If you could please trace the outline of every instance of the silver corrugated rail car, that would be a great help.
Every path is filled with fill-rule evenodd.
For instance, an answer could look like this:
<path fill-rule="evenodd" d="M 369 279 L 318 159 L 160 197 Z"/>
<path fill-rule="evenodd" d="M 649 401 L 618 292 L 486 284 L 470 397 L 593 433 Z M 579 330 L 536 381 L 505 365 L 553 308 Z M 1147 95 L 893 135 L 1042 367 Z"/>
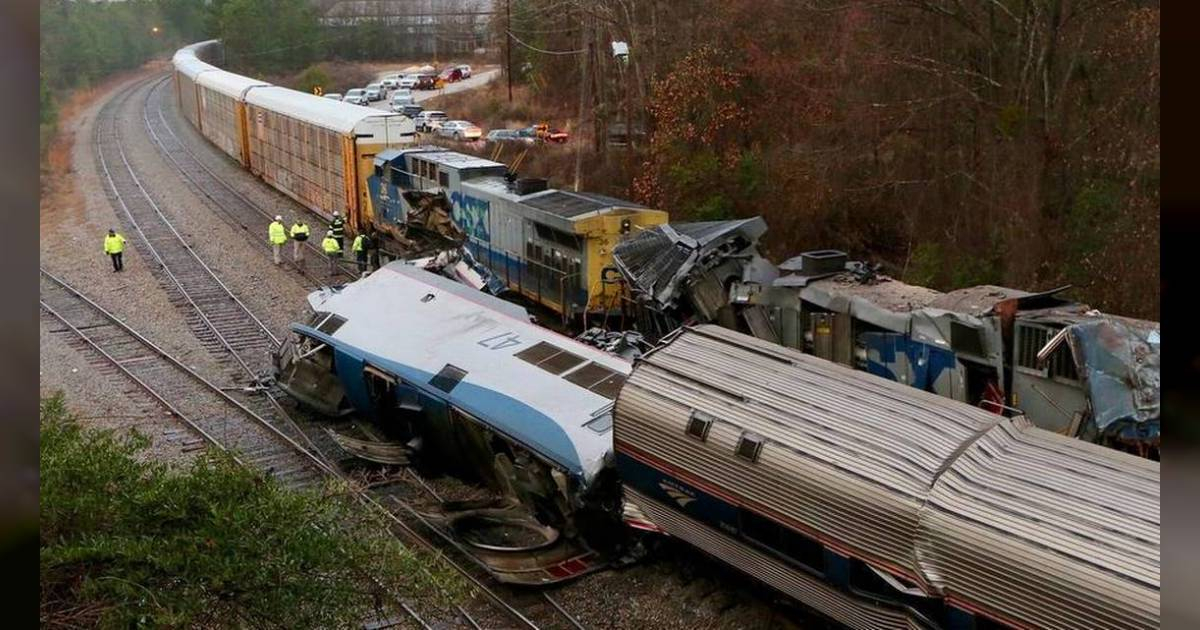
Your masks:
<path fill-rule="evenodd" d="M 1158 620 L 1158 463 L 1037 430 L 1023 418 L 1008 419 L 965 404 L 856 371 L 717 326 L 682 329 L 636 363 L 616 402 L 614 440 L 629 513 L 696 545 L 833 618 L 854 627 L 984 627 L 989 624 L 1066 627 L 1153 627 Z"/>

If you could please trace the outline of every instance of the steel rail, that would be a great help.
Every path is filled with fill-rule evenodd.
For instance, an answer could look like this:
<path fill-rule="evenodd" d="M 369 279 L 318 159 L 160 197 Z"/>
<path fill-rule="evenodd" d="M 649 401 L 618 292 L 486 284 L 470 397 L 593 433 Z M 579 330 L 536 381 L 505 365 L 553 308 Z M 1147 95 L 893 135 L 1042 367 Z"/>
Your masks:
<path fill-rule="evenodd" d="M 468 580 L 482 593 L 512 617 L 526 627 L 537 630 L 538 626 L 522 613 L 506 601 L 485 584 L 448 556 L 404 522 L 394 513 L 383 506 L 365 491 L 353 490 L 353 494 L 357 496 L 362 503 L 380 511 L 398 525 L 411 538 L 427 548 L 436 552 L 440 559 Z M 158 80 L 148 91 L 143 103 L 143 122 L 159 149 L 191 184 L 232 219 L 238 221 L 220 202 L 207 191 L 171 153 L 149 119 L 149 103 L 154 91 L 160 89 L 162 85 L 169 77 Z M 270 214 L 236 190 L 214 173 L 177 135 L 166 120 L 161 105 L 157 111 L 158 117 L 164 128 L 173 138 L 178 146 L 202 169 L 232 195 L 246 206 L 261 215 L 270 218 Z M 199 257 L 186 243 L 166 218 L 138 179 L 120 144 L 120 137 L 114 118 L 114 133 L 122 159 L 139 190 L 155 210 L 156 214 L 165 222 L 177 238 L 203 266 L 203 262 Z M 321 458 L 327 459 L 318 447 L 309 440 L 307 434 L 295 427 L 322 457 L 318 458 L 306 449 L 292 441 L 293 447 L 322 463 L 324 469 L 340 478 L 345 479 L 344 475 L 331 464 Z M 99 150 L 99 133 L 97 133 L 97 150 L 113 193 L 121 202 L 126 214 L 137 228 L 131 213 L 118 192 Z M 575 627 L 582 628 L 578 621 L 549 596 L 542 594 L 558 613 L 564 616 Z M 176 285 L 183 291 L 177 278 L 166 268 L 166 264 L 153 248 L 145 234 L 138 228 L 139 233 Z M 393 496 L 396 502 L 410 512 L 425 526 L 441 536 L 445 536 L 406 504 Z M 458 612 L 473 628 L 480 628 L 479 624 L 459 605 L 454 605 Z M 477 564 L 486 569 L 480 562 L 461 548 L 456 541 L 449 539 L 449 543 Z M 428 627 L 411 609 L 404 605 L 408 613 L 423 627 Z M 244 304 L 237 300 L 238 305 L 261 325 L 261 320 L 254 316 Z M 237 352 L 226 342 L 225 348 L 237 358 Z M 184 294 L 195 310 L 200 310 L 193 300 Z M 268 392 L 263 392 L 277 407 L 278 403 Z M 210 324 L 209 329 L 219 336 L 219 332 Z M 238 359 L 243 368 L 253 373 L 242 361 Z M 307 247 L 316 251 L 315 245 L 307 243 Z M 278 340 L 266 330 L 277 346 Z M 204 265 L 205 269 L 212 275 L 211 269 Z M 224 287 L 222 283 L 213 274 L 214 278 Z M 247 227 L 239 223 L 244 231 Z M 341 271 L 348 273 L 343 267 Z M 426 490 L 433 491 L 426 486 Z"/>
<path fill-rule="evenodd" d="M 94 301 L 72 285 L 42 267 L 40 273 L 63 289 L 72 296 L 84 303 L 124 333 L 130 336 L 159 356 L 253 420 L 307 459 L 325 474 L 338 474 L 328 464 L 313 455 L 266 419 L 231 396 L 222 388 L 196 371 L 128 325 L 115 315 Z M 112 363 L 160 401 L 175 415 L 197 430 L 206 440 L 224 450 L 229 451 L 216 437 L 206 432 L 180 412 L 140 378 L 130 372 L 121 362 L 104 350 L 84 332 L 78 329 L 44 301 L 40 300 L 42 307 L 68 326 Z"/>
<path fill-rule="evenodd" d="M 256 243 L 262 242 L 249 233 L 250 227 L 242 222 L 206 187 L 196 178 L 194 172 L 186 168 L 167 147 L 161 135 L 154 129 L 149 116 L 150 102 L 153 92 L 170 79 L 169 75 L 154 85 L 147 94 L 143 104 L 143 121 L 149 133 L 161 152 L 192 185 L 199 193 L 208 199 L 230 219 L 236 223 Z M 189 158 L 215 182 L 247 208 L 270 220 L 274 218 L 272 214 L 234 188 L 219 176 L 192 151 L 175 132 L 167 122 L 161 105 L 155 110 L 162 126 L 182 152 L 187 154 Z M 302 246 L 313 253 L 314 259 L 319 261 L 327 257 L 311 238 Z M 324 284 L 321 280 L 306 268 L 289 261 L 289 264 L 318 286 Z M 342 259 L 337 266 L 340 273 L 354 279 L 359 275 L 352 272 L 350 263 Z"/>
<path fill-rule="evenodd" d="M 252 379 L 258 380 L 260 376 L 245 360 L 184 285 L 146 234 L 133 214 L 116 184 L 102 150 L 100 136 L 101 118 L 98 114 L 96 124 L 96 151 L 107 183 L 114 197 L 165 275 L 171 280 L 179 293 L 189 303 L 196 314 L 230 355 Z M 257 327 L 266 334 L 268 339 L 277 347 L 281 344 L 261 319 L 256 316 L 232 292 L 184 240 L 141 184 L 122 147 L 115 111 L 112 111 L 113 141 L 127 171 L 143 197 L 155 212 L 161 221 L 179 241 L 193 260 L 197 261 L 207 274 Z M 324 456 L 308 436 L 299 428 L 274 397 L 264 392 L 283 420 L 324 459 Z M 110 106 L 117 108 L 127 100 L 132 90 L 127 95 L 106 105 L 102 113 Z M 148 80 L 139 84 L 144 85 Z"/>
<path fill-rule="evenodd" d="M 258 414 L 227 394 L 220 386 L 207 379 L 147 338 L 65 281 L 43 268 L 41 274 L 62 288 L 69 295 L 90 307 L 92 311 L 98 313 L 111 325 L 136 340 L 155 354 L 255 421 L 259 425 L 291 447 L 291 451 L 307 459 L 306 464 L 315 467 L 321 477 L 340 477 L 338 472 L 300 446 Z M 194 420 L 182 412 L 159 392 L 131 371 L 124 363 L 102 348 L 99 343 L 43 300 L 39 300 L 41 307 L 64 325 L 99 354 L 161 404 L 173 416 L 195 431 L 205 440 L 220 451 L 228 453 L 240 466 L 252 467 L 217 438 L 205 430 Z M 391 592 L 400 607 L 424 628 L 429 626 L 397 593 Z M 392 591 L 372 577 L 377 586 L 386 591 Z"/>

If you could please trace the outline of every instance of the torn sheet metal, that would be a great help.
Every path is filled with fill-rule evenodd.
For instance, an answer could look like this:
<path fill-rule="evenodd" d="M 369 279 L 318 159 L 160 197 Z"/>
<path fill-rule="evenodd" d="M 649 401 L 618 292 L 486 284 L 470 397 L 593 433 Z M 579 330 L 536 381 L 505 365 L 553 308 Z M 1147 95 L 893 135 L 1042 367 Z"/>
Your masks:
<path fill-rule="evenodd" d="M 653 303 L 659 310 L 674 307 L 693 268 L 697 266 L 707 269 L 721 263 L 723 259 L 751 250 L 766 230 L 766 223 L 760 216 L 749 219 L 730 221 L 687 223 L 657 226 L 619 244 L 613 251 L 614 263 L 630 285 L 634 294 Z"/>
<path fill-rule="evenodd" d="M 404 444 L 396 442 L 387 442 L 351 437 L 327 428 L 326 432 L 342 450 L 351 455 L 372 462 L 390 465 L 409 465 L 411 450 Z"/>
<path fill-rule="evenodd" d="M 1090 398 L 1094 423 L 1103 434 L 1122 429 L 1119 424 L 1145 425 L 1138 429 L 1157 439 L 1160 408 L 1160 384 L 1159 329 L 1144 322 L 1123 321 L 1116 318 L 1104 318 L 1072 324 L 1069 328 L 1069 341 L 1074 352 Z"/>

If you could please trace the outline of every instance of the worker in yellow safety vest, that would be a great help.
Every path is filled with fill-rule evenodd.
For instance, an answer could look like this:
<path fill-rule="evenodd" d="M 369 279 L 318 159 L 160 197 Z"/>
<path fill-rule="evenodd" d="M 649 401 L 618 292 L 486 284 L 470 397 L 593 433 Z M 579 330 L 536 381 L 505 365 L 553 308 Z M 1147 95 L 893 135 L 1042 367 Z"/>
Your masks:
<path fill-rule="evenodd" d="M 297 218 L 290 230 L 290 235 L 293 241 L 293 259 L 295 263 L 301 263 L 303 260 L 303 244 L 308 240 L 310 232 L 309 226 L 302 219 Z"/>
<path fill-rule="evenodd" d="M 269 241 L 273 250 L 274 263 L 278 266 L 281 262 L 281 254 L 282 248 L 288 237 L 283 222 L 282 216 L 277 215 L 268 228 Z"/>
<path fill-rule="evenodd" d="M 338 261 L 341 257 L 342 252 L 341 247 L 331 231 L 327 231 L 322 243 L 323 250 L 329 259 L 330 263 L 330 276 L 336 275 Z"/>
<path fill-rule="evenodd" d="M 110 229 L 104 240 L 104 252 L 112 258 L 113 272 L 119 272 L 123 270 L 123 263 L 122 256 L 125 240 L 123 236 L 117 233 L 114 229 Z"/>
<path fill-rule="evenodd" d="M 361 275 L 366 270 L 367 264 L 367 252 L 365 246 L 364 234 L 360 233 L 355 238 L 352 245 L 352 251 L 355 253 L 358 269 Z"/>

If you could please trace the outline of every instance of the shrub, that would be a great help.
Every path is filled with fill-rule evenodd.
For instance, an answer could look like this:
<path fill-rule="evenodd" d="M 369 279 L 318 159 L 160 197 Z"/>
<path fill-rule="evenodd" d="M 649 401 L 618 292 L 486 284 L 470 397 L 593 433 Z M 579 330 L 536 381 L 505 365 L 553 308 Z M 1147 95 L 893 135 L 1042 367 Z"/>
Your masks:
<path fill-rule="evenodd" d="M 401 547 L 378 517 L 367 514 L 335 487 L 305 492 L 291 491 L 241 466 L 228 455 L 205 456 L 182 470 L 137 457 L 148 441 L 137 434 L 127 438 L 112 432 L 81 428 L 65 411 L 61 396 L 43 401 L 41 412 L 41 625 L 165 626 L 234 626 L 341 627 L 362 623 L 379 604 L 392 601 L 385 592 L 439 590 L 456 599 L 462 593 L 458 582 L 445 574 L 424 570 L 424 559 Z"/>

